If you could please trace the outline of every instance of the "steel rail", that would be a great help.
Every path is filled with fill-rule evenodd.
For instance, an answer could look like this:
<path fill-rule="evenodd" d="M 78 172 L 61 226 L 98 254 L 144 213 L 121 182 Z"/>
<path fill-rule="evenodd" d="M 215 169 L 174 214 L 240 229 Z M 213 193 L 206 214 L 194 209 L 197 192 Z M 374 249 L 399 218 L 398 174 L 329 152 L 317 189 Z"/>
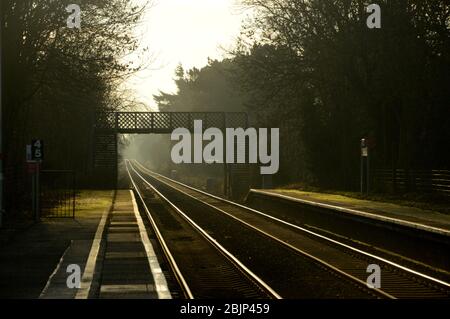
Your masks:
<path fill-rule="evenodd" d="M 296 229 L 329 242 L 348 249 L 356 253 L 358 253 L 377 260 L 385 263 L 393 267 L 398 268 L 404 271 L 440 285 L 450 288 L 450 283 L 444 281 L 425 274 L 391 261 L 384 258 L 364 251 L 323 235 L 286 221 L 254 209 L 229 200 L 220 197 L 195 188 L 149 170 L 136 161 L 135 161 L 143 170 L 184 187 L 215 199 L 227 203 L 254 213 L 275 221 L 279 223 Z"/>
<path fill-rule="evenodd" d="M 127 172 L 130 178 L 131 183 L 136 191 L 146 212 L 148 218 L 159 242 L 172 270 L 179 285 L 184 294 L 187 299 L 195 299 L 187 283 L 165 241 L 159 229 L 144 200 L 139 189 L 133 179 L 127 165 L 126 166 Z"/>
<path fill-rule="evenodd" d="M 333 272 L 338 274 L 347 279 L 353 282 L 355 282 L 363 288 L 367 288 L 367 283 L 356 277 L 341 270 L 327 262 L 300 249 L 288 243 L 245 221 L 240 219 L 225 211 L 213 205 L 195 197 L 179 189 L 175 188 L 166 182 L 160 179 L 156 179 L 158 180 L 166 185 L 191 198 L 220 212 L 237 221 L 247 227 L 278 243 L 287 248 L 318 263 Z M 382 297 L 392 299 L 396 299 L 395 297 L 379 289 L 373 289 L 374 293 Z M 209 196 L 217 198 L 213 195 L 208 194 L 196 189 L 178 182 L 176 183 L 189 188 L 196 191 L 206 194 Z M 158 174 L 152 172 L 153 174 L 166 178 Z M 167 178 L 168 179 L 172 181 L 171 179 Z"/>
<path fill-rule="evenodd" d="M 244 274 L 251 279 L 270 296 L 275 299 L 282 299 L 282 297 L 272 288 L 258 276 L 253 272 L 246 266 L 236 257 L 232 254 L 225 248 L 215 239 L 211 236 L 188 216 L 179 208 L 174 204 L 155 187 L 150 183 L 141 175 L 136 170 L 130 162 L 130 167 L 139 178 L 148 186 L 164 201 L 184 219 L 198 232 L 214 246 L 220 253 L 226 257 Z"/>

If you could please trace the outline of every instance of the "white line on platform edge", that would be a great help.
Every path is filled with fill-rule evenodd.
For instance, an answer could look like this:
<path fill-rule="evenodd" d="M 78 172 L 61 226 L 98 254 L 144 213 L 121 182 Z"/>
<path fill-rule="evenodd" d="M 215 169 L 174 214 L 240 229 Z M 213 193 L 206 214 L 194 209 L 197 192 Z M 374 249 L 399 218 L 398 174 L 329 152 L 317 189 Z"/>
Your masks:
<path fill-rule="evenodd" d="M 82 278 L 80 287 L 77 292 L 75 299 L 88 299 L 92 283 L 96 264 L 99 251 L 103 236 L 103 234 L 108 216 L 111 208 L 109 208 L 104 211 L 100 222 L 98 226 L 91 248 L 87 262 L 84 271 Z M 115 204 L 113 202 L 111 207 Z"/>
<path fill-rule="evenodd" d="M 166 279 L 162 271 L 152 245 L 148 237 L 148 235 L 142 219 L 139 212 L 134 194 L 132 190 L 130 190 L 135 216 L 137 220 L 140 234 L 142 242 L 143 243 L 155 284 L 155 289 L 158 295 L 158 299 L 172 299 L 167 283 Z"/>
<path fill-rule="evenodd" d="M 45 286 L 41 292 L 39 299 L 45 298 L 45 296 L 51 284 L 51 282 L 59 270 L 62 264 L 67 253 L 71 247 L 73 241 L 72 239 L 70 243 L 64 252 L 58 263 L 56 267 L 50 276 Z"/>
<path fill-rule="evenodd" d="M 261 194 L 301 203 L 309 205 L 333 210 L 351 214 L 381 221 L 388 222 L 399 225 L 418 229 L 447 236 L 450 236 L 450 231 L 445 229 L 431 226 L 422 223 L 414 222 L 402 219 L 380 215 L 340 206 L 307 200 L 294 197 L 291 196 L 258 189 L 251 189 L 249 193 Z"/>

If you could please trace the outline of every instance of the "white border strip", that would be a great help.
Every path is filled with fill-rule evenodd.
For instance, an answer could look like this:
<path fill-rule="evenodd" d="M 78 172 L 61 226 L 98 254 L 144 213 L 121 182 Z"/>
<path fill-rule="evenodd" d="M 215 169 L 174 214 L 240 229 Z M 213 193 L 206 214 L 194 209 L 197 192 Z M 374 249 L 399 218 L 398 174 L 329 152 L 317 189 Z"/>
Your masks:
<path fill-rule="evenodd" d="M 309 205 L 333 210 L 360 216 L 368 218 L 375 219 L 385 222 L 388 222 L 408 227 L 414 228 L 431 232 L 450 237 L 450 231 L 440 228 L 417 223 L 395 218 L 384 216 L 379 215 L 366 212 L 323 203 L 302 199 L 285 195 L 262 190 L 251 189 L 249 194 L 252 193 L 261 194 L 301 203 Z"/>
<path fill-rule="evenodd" d="M 73 243 L 73 240 L 71 240 L 70 243 L 64 252 L 58 263 L 56 267 L 50 276 L 45 286 L 41 292 L 40 296 L 39 294 L 39 299 L 45 298 L 45 294 L 46 294 L 50 286 L 54 276 L 56 275 L 60 268 L 63 262 L 66 255 L 71 247 Z"/>
<path fill-rule="evenodd" d="M 155 284 L 155 289 L 158 295 L 158 299 L 172 299 L 172 297 L 168 287 L 166 279 L 162 271 L 156 255 L 152 245 L 148 237 L 148 235 L 142 219 L 139 212 L 134 194 L 132 190 L 129 190 L 132 200 L 134 212 L 135 216 L 137 220 L 142 243 L 143 243 L 153 277 Z"/>
<path fill-rule="evenodd" d="M 87 262 L 84 271 L 80 285 L 80 287 L 77 292 L 75 299 L 88 299 L 92 283 L 99 251 L 102 240 L 107 218 L 114 204 L 113 202 L 110 208 L 104 211 L 96 232 L 91 248 Z M 115 201 L 115 195 L 112 200 Z"/>
<path fill-rule="evenodd" d="M 173 272 L 185 295 L 189 299 L 195 299 L 183 275 L 180 270 L 163 237 L 145 202 L 137 186 L 132 177 L 128 167 L 130 165 L 129 160 L 126 160 L 126 169 L 128 173 L 130 180 L 140 199 L 142 203 L 153 229 L 157 237 L 165 255 L 171 267 Z"/>

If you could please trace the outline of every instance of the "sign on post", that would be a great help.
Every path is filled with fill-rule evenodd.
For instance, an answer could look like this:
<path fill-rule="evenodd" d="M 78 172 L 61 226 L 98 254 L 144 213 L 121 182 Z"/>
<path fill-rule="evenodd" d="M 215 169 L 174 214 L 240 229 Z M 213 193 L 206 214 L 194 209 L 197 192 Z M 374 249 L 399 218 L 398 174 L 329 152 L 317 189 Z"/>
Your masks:
<path fill-rule="evenodd" d="M 368 144 L 366 139 L 364 138 L 362 139 L 361 140 L 361 156 L 363 157 L 367 157 L 368 155 Z"/>
<path fill-rule="evenodd" d="M 360 183 L 360 187 L 361 195 L 364 191 L 364 187 L 368 195 L 369 191 L 369 140 L 365 138 L 361 138 L 361 144 L 360 142 L 361 152 Z"/>
<path fill-rule="evenodd" d="M 34 216 L 36 221 L 39 221 L 40 217 L 40 178 L 39 176 L 40 166 L 44 157 L 44 144 L 42 140 L 38 139 L 34 139 L 30 144 L 26 146 L 26 158 L 28 166 L 28 171 L 31 175 L 32 189 L 32 208 Z"/>
<path fill-rule="evenodd" d="M 32 140 L 31 149 L 31 159 L 35 161 L 42 161 L 44 157 L 44 144 L 42 140 L 38 139 L 34 140 Z"/>

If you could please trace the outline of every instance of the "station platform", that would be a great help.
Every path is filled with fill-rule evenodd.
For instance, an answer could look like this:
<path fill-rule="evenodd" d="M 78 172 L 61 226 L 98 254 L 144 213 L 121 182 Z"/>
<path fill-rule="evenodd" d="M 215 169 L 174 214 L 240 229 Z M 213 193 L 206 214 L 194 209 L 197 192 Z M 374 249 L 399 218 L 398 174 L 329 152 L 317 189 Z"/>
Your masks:
<path fill-rule="evenodd" d="M 279 189 L 275 190 L 260 190 L 252 189 L 249 194 L 258 194 L 292 201 L 314 206 L 330 209 L 345 214 L 351 214 L 389 223 L 391 223 L 435 233 L 446 236 L 450 236 L 450 215 L 444 214 L 443 213 L 390 203 L 351 198 L 346 196 L 294 190 L 283 190 Z"/>
<path fill-rule="evenodd" d="M 128 298 L 151 299 L 170 299 L 171 295 L 168 288 L 167 283 L 141 217 L 132 190 L 117 190 L 111 208 L 104 212 L 97 228 L 95 235 L 88 245 L 84 243 L 73 242 L 67 249 L 48 281 L 39 298 L 65 298 L 86 299 L 90 298 L 111 299 L 119 298 L 124 299 Z M 69 286 L 67 282 L 69 265 L 79 265 L 83 270 L 80 285 L 74 288 Z"/>
<path fill-rule="evenodd" d="M 42 219 L 40 223 L 35 223 L 23 229 L 8 229 L 7 224 L 0 232 L 14 232 L 14 234 L 0 244 L 0 262 L 2 266 L 0 270 L 0 298 L 5 299 L 34 299 L 39 297 L 49 278 L 67 249 L 72 245 L 79 247 L 79 253 L 83 256 L 89 253 L 90 245 L 100 222 L 102 215 L 110 210 L 113 200 L 114 190 L 100 190 L 96 191 L 83 191 L 77 199 L 77 209 L 75 218 Z"/>
<path fill-rule="evenodd" d="M 131 190 L 83 191 L 78 198 L 75 218 L 45 219 L 18 233 L 10 240 L 0 245 L 0 261 L 2 265 L 0 272 L 1 293 L 0 298 L 53 299 L 120 298 L 170 299 L 171 295 L 151 243 L 146 229 L 138 210 L 134 195 Z M 79 287 L 68 286 L 68 279 L 72 275 L 69 282 L 76 283 L 75 278 L 78 266 Z"/>

